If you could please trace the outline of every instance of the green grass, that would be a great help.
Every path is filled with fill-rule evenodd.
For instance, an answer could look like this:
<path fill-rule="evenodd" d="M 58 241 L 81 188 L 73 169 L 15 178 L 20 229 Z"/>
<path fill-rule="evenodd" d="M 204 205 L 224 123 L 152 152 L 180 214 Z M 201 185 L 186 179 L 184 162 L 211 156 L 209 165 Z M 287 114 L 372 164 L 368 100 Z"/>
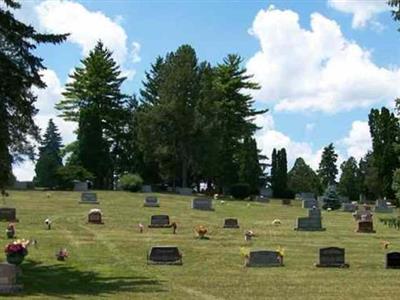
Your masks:
<path fill-rule="evenodd" d="M 46 192 L 12 192 L 6 206 L 15 206 L 20 222 L 16 224 L 18 238 L 37 239 L 37 248 L 30 246 L 29 255 L 22 265 L 24 290 L 22 296 L 27 299 L 97 299 L 102 298 L 127 299 L 334 299 L 399 299 L 400 270 L 384 270 L 385 251 L 382 247 L 381 240 L 391 241 L 390 250 L 400 250 L 400 232 L 378 223 L 378 216 L 374 216 L 376 234 L 355 234 L 355 224 L 350 213 L 338 212 L 323 212 L 323 225 L 327 230 L 323 232 L 298 232 L 293 230 L 296 216 L 307 216 L 307 211 L 295 203 L 289 207 L 273 200 L 269 203 L 252 203 L 249 208 L 245 202 L 234 201 L 223 204 L 214 200 L 215 212 L 198 211 L 190 209 L 190 197 L 159 194 L 161 208 L 143 208 L 144 195 L 120 192 L 97 192 L 104 218 L 104 225 L 87 224 L 87 213 L 92 206 L 78 203 L 81 194 L 72 192 L 53 192 L 51 198 L 47 199 Z M 248 245 L 253 249 L 267 249 L 274 250 L 281 246 L 285 248 L 284 268 L 243 268 L 244 259 L 240 256 L 240 247 Z M 155 266 L 146 264 L 146 252 L 152 245 L 177 245 L 183 254 L 183 266 Z M 317 257 L 318 247 L 337 246 L 346 248 L 346 260 L 350 265 L 350 269 L 327 269 L 314 267 Z M 141 223 L 148 225 L 151 214 L 165 214 L 178 224 L 178 234 L 172 235 L 172 229 L 147 229 L 140 235 L 137 225 Z M 193 228 L 201 223 L 210 230 L 210 240 L 196 240 Z M 226 216 L 239 218 L 240 229 L 222 229 L 223 220 Z M 55 259 L 55 251 L 61 247 L 67 247 L 71 257 L 63 264 Z M 258 235 L 249 245 L 244 242 L 243 234 L 246 229 L 251 229 Z M 47 231 L 44 221 L 49 216 L 53 221 L 53 230 Z M 271 220 L 278 218 L 283 222 L 280 227 L 271 226 Z M 2 244 L 7 244 L 4 232 L 0 237 Z M 0 223 L 5 230 L 7 223 Z"/>

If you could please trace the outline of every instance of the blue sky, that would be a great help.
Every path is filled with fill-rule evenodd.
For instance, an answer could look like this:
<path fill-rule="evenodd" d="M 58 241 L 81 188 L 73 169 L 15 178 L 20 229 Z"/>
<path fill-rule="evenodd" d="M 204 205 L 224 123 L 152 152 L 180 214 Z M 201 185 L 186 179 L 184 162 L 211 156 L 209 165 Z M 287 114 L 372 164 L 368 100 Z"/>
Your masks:
<path fill-rule="evenodd" d="M 257 134 L 258 145 L 268 156 L 273 147 L 287 147 L 290 164 L 300 155 L 315 169 L 318 165 L 321 149 L 329 143 L 334 142 L 342 160 L 352 155 L 359 158 L 370 148 L 370 139 L 366 122 L 370 107 L 392 106 L 396 96 L 400 96 L 400 33 L 395 30 L 400 26 L 392 20 L 385 0 L 343 0 L 215 1 L 199 0 L 183 1 L 131 1 L 127 0 L 105 1 L 40 1 L 22 1 L 23 9 L 15 14 L 21 19 L 34 25 L 42 31 L 59 33 L 71 32 L 69 41 L 60 46 L 42 46 L 37 50 L 49 69 L 42 74 L 48 85 L 47 90 L 37 91 L 39 114 L 36 122 L 44 128 L 49 118 L 58 114 L 53 108 L 58 99 L 69 74 L 99 38 L 112 49 L 125 74 L 129 77 L 124 86 L 125 93 L 136 93 L 140 88 L 144 73 L 157 56 L 174 50 L 182 44 L 189 44 L 194 47 L 200 60 L 207 60 L 214 64 L 220 62 L 228 53 L 239 53 L 244 59 L 244 65 L 262 87 L 254 96 L 257 107 L 271 109 L 268 114 L 255 121 L 264 128 Z M 66 144 L 74 139 L 73 130 L 76 125 L 55 118 Z M 32 163 L 28 162 L 13 168 L 20 180 L 30 180 L 34 174 Z"/>

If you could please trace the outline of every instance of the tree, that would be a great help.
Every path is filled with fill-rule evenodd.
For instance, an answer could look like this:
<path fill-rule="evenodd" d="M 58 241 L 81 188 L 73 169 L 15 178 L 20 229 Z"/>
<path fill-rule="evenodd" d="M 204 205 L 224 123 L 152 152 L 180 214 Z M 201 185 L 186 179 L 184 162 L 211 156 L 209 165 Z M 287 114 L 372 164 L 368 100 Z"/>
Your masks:
<path fill-rule="evenodd" d="M 288 188 L 287 161 L 286 151 L 284 147 L 280 150 L 276 151 L 276 149 L 273 150 L 272 155 L 271 181 L 271 187 L 273 191 L 275 197 L 284 198 L 289 196 L 288 192 Z"/>
<path fill-rule="evenodd" d="M 77 153 L 78 163 L 95 176 L 94 183 L 95 188 L 106 189 L 112 187 L 120 137 L 126 123 L 127 113 L 125 106 L 127 97 L 121 93 L 121 86 L 126 78 L 121 76 L 121 72 L 119 67 L 112 57 L 112 53 L 99 41 L 86 58 L 82 60 L 82 66 L 76 68 L 71 76 L 71 82 L 66 84 L 66 88 L 63 94 L 64 98 L 55 106 L 62 112 L 61 116 L 66 120 L 78 122 L 77 141 Z"/>
<path fill-rule="evenodd" d="M 35 185 L 45 187 L 53 188 L 57 186 L 57 171 L 62 165 L 62 159 L 60 150 L 62 146 L 62 140 L 57 127 L 54 123 L 52 119 L 50 119 L 40 147 L 39 158 L 35 168 L 36 176 L 34 180 L 35 181 Z"/>
<path fill-rule="evenodd" d="M 369 152 L 360 160 L 358 170 L 359 168 L 358 180 L 358 184 L 360 187 L 360 193 L 367 197 L 369 199 L 373 199 L 379 197 L 383 194 L 383 189 L 382 182 L 379 178 L 378 170 L 375 165 L 374 161 L 373 152 Z"/>
<path fill-rule="evenodd" d="M 339 156 L 335 153 L 335 149 L 333 144 L 332 143 L 330 144 L 324 148 L 322 155 L 320 165 L 319 163 L 318 175 L 324 188 L 326 188 L 328 185 L 335 184 L 338 171 L 336 164 L 338 157 Z"/>
<path fill-rule="evenodd" d="M 288 189 L 294 194 L 304 192 L 311 192 L 317 195 L 321 192 L 321 185 L 318 176 L 310 166 L 306 164 L 303 158 L 300 157 L 296 159 L 293 167 L 288 174 Z"/>
<path fill-rule="evenodd" d="M 393 7 L 392 14 L 394 20 L 396 21 L 400 21 L 400 0 L 389 0 L 388 2 L 389 6 Z"/>
<path fill-rule="evenodd" d="M 36 31 L 34 27 L 25 24 L 17 20 L 12 13 L 11 9 L 20 9 L 20 5 L 17 1 L 11 0 L 3 0 L 4 4 L 0 6 L 0 120 L 0 190 L 4 191 L 5 185 L 9 180 L 11 175 L 12 163 L 21 160 L 23 155 L 27 155 L 33 159 L 33 148 L 31 144 L 31 140 L 39 140 L 39 135 L 38 128 L 35 124 L 33 118 L 37 112 L 34 106 L 37 97 L 31 91 L 32 87 L 41 88 L 45 88 L 46 85 L 41 78 L 40 72 L 45 69 L 41 59 L 32 53 L 38 44 L 50 43 L 55 44 L 61 43 L 66 39 L 67 35 L 61 35 L 43 34 Z"/>
<path fill-rule="evenodd" d="M 399 122 L 395 115 L 383 106 L 380 111 L 377 109 L 372 109 L 369 115 L 369 124 L 372 141 L 372 145 L 373 153 L 372 151 L 374 166 L 376 167 L 378 175 L 377 179 L 382 187 L 382 194 L 377 196 L 383 197 L 394 198 L 394 193 L 392 189 L 393 172 L 400 166 L 395 145 L 398 141 L 399 133 Z"/>
<path fill-rule="evenodd" d="M 340 195 L 349 197 L 350 200 L 354 201 L 358 201 L 360 192 L 360 182 L 358 178 L 359 173 L 359 169 L 356 161 L 354 157 L 350 157 L 349 159 L 342 163 L 340 167 L 342 172 L 340 178 L 338 186 L 338 191 Z"/>

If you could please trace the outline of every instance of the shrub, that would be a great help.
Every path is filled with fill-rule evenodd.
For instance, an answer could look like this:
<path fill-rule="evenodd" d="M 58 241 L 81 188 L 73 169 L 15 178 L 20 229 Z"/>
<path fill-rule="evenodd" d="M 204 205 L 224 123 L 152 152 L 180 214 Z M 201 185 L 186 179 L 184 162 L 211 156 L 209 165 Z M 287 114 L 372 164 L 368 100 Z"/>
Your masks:
<path fill-rule="evenodd" d="M 73 187 L 73 181 L 75 180 L 84 181 L 88 180 L 90 181 L 94 179 L 94 176 L 88 171 L 84 168 L 80 166 L 74 165 L 70 165 L 58 168 L 57 173 L 58 181 L 61 189 L 68 189 Z"/>
<path fill-rule="evenodd" d="M 242 200 L 250 196 L 250 188 L 249 184 L 245 183 L 238 183 L 233 185 L 232 184 L 230 191 L 231 195 L 236 199 L 240 199 Z"/>
<path fill-rule="evenodd" d="M 142 186 L 143 182 L 143 180 L 139 174 L 128 174 L 130 173 L 123 175 L 120 179 L 120 185 L 123 190 L 131 191 L 132 192 L 136 192 L 140 190 Z"/>

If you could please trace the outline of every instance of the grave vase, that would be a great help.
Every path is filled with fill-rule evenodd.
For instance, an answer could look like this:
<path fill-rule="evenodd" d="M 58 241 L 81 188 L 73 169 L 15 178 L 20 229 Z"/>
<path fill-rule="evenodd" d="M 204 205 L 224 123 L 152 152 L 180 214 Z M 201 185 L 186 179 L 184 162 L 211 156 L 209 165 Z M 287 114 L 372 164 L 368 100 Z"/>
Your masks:
<path fill-rule="evenodd" d="M 23 262 L 25 255 L 17 253 L 13 253 L 15 254 L 10 254 L 6 255 L 6 259 L 9 264 L 18 265 L 19 265 Z"/>

